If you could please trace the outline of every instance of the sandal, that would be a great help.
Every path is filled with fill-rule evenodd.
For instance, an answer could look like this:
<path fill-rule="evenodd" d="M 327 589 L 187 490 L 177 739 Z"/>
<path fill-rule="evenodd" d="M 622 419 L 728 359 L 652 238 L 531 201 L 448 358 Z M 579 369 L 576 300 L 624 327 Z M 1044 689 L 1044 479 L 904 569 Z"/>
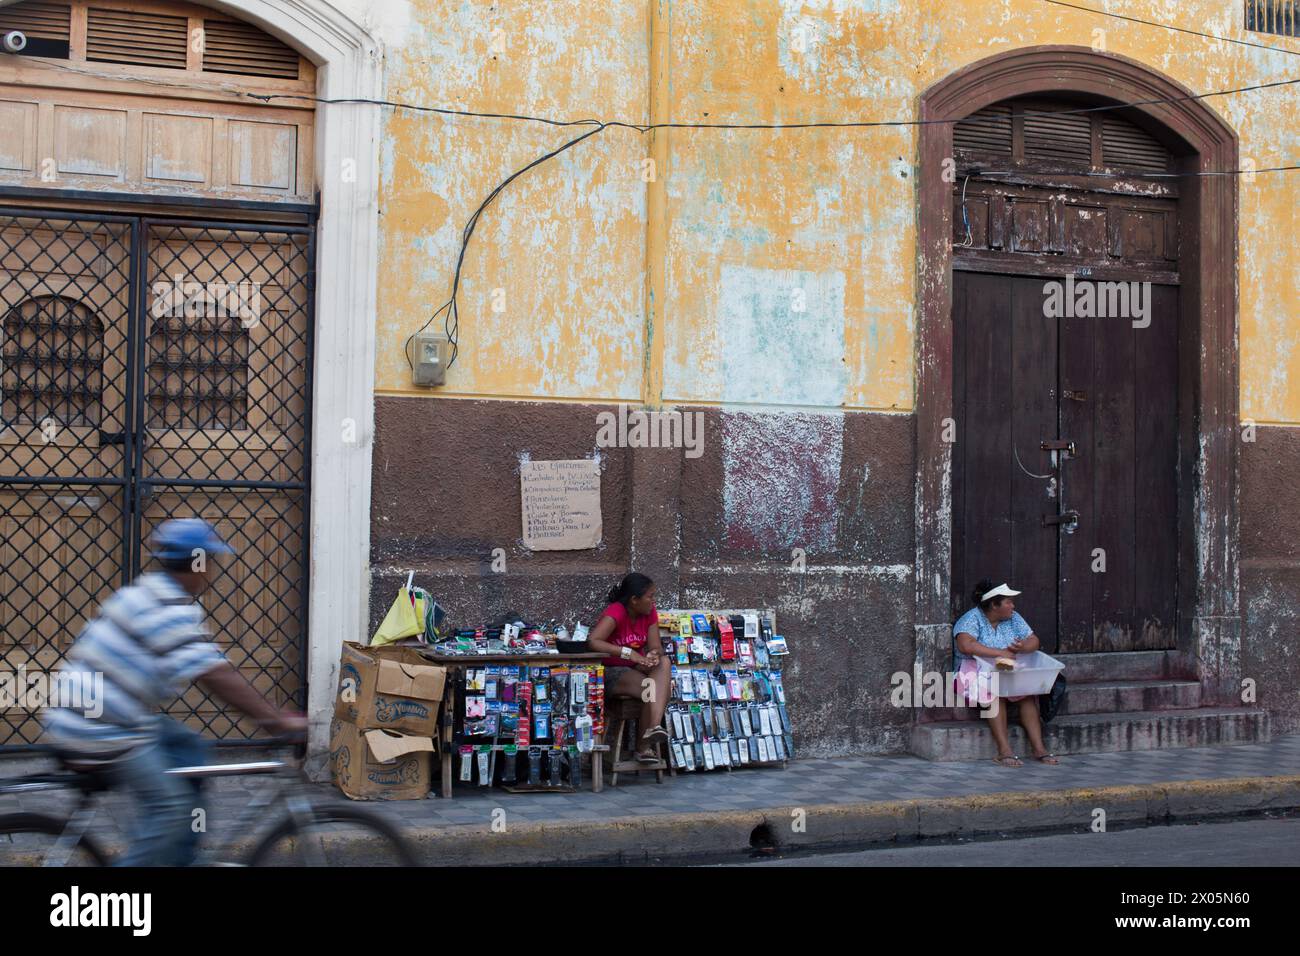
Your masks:
<path fill-rule="evenodd" d="M 641 738 L 643 742 L 647 742 L 662 739 L 668 739 L 668 733 L 666 729 L 661 726 L 656 726 L 645 732 Z"/>
<path fill-rule="evenodd" d="M 655 751 L 639 750 L 635 754 L 635 759 L 638 763 L 649 764 L 655 764 L 660 762 L 660 757 Z"/>
<path fill-rule="evenodd" d="M 1041 755 L 1036 755 L 1035 759 L 1045 764 L 1054 765 L 1060 764 L 1056 755 L 1051 753 L 1046 753 Z"/>
<path fill-rule="evenodd" d="M 1015 755 L 1002 755 L 991 759 L 1000 766 L 1012 768 L 1019 767 L 1023 765 L 1019 758 Z"/>

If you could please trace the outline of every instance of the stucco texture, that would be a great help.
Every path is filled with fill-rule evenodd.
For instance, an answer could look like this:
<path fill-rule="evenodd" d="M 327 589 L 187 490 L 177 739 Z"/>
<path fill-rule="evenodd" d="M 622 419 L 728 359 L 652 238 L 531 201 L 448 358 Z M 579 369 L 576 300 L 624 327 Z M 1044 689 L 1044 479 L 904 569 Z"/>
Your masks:
<path fill-rule="evenodd" d="M 458 357 L 442 389 L 413 389 L 402 344 L 449 296 L 463 227 L 480 202 L 509 174 L 590 128 L 388 110 L 382 146 L 376 436 L 372 509 L 373 619 L 410 567 L 466 622 L 514 613 L 575 619 L 595 612 L 604 588 L 629 567 L 653 574 L 663 605 L 771 606 L 794 649 L 789 683 L 802 753 L 844 753 L 902 749 L 913 714 L 889 707 L 890 674 L 914 662 L 915 460 L 918 139 L 915 126 L 784 130 L 606 130 L 514 181 L 482 215 L 464 263 Z M 1055 43 L 1106 49 L 1168 76 L 1196 94 L 1283 81 L 1296 76 L 1296 56 L 1216 41 L 1031 0 L 616 0 L 541 0 L 504 4 L 415 0 L 402 29 L 386 33 L 386 95 L 415 104 L 566 119 L 736 123 L 914 121 L 926 89 L 970 63 L 1011 50 Z M 1238 262 L 1240 418 L 1262 424 L 1259 442 L 1241 450 L 1242 664 L 1281 729 L 1297 726 L 1295 627 L 1300 560 L 1269 517 L 1300 463 L 1300 287 L 1294 263 L 1298 173 L 1260 172 L 1239 178 Z M 519 540 L 518 462 L 527 458 L 601 458 L 605 541 L 594 552 L 528 553 Z M 1238 134 L 1243 168 L 1300 165 L 1300 84 L 1204 99 Z M 704 452 L 595 448 L 596 416 L 619 402 L 705 410 Z M 1300 52 L 1300 41 L 1244 32 L 1241 4 L 1209 0 L 1109 0 L 1108 11 Z M 504 548 L 510 572 L 491 570 L 492 549 Z M 795 548 L 806 557 L 807 574 L 791 571 Z"/>
<path fill-rule="evenodd" d="M 916 297 L 916 136 L 912 127 L 770 131 L 675 130 L 665 133 L 667 162 L 646 182 L 650 136 L 618 127 L 606 130 L 513 183 L 483 215 L 466 260 L 461 292 L 460 356 L 441 395 L 605 399 L 908 410 L 913 404 L 913 310 Z M 757 123 L 913 119 L 926 87 L 974 60 L 1019 47 L 1059 43 L 1095 46 L 1132 58 L 1200 93 L 1290 79 L 1296 56 L 1205 39 L 1031 0 L 932 2 L 817 0 L 694 0 L 600 3 L 560 0 L 487 5 L 418 0 L 385 55 L 388 96 L 401 101 L 481 111 L 642 122 L 652 113 L 672 121 Z M 377 373 L 381 392 L 410 390 L 402 343 L 448 297 L 461 231 L 477 204 L 509 173 L 583 131 L 501 119 L 450 118 L 395 110 L 387 118 L 381 198 L 383 255 Z M 1259 422 L 1300 423 L 1300 273 L 1290 266 L 1297 214 L 1294 172 L 1242 177 L 1240 219 L 1241 415 Z M 1244 168 L 1292 165 L 1300 158 L 1300 87 L 1286 86 L 1205 100 L 1239 133 Z M 1245 32 L 1241 3 L 1130 0 L 1105 5 L 1111 12 L 1300 51 L 1297 41 Z M 664 270 L 659 302 L 646 293 L 647 266 Z M 647 218 L 647 195 L 662 190 L 664 214 Z"/>

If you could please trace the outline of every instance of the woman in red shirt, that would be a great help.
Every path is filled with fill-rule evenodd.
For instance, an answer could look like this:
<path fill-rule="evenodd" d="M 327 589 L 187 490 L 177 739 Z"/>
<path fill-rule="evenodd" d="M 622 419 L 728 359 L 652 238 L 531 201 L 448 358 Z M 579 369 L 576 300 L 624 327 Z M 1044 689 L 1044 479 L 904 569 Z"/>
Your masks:
<path fill-rule="evenodd" d="M 669 697 L 670 661 L 663 652 L 654 602 L 655 585 L 646 575 L 632 572 L 608 593 L 608 604 L 588 638 L 591 650 L 608 654 L 604 661 L 606 696 L 638 697 L 643 700 L 638 727 L 642 731 L 635 758 L 642 763 L 658 762 L 657 743 L 668 734 L 661 725 Z"/>

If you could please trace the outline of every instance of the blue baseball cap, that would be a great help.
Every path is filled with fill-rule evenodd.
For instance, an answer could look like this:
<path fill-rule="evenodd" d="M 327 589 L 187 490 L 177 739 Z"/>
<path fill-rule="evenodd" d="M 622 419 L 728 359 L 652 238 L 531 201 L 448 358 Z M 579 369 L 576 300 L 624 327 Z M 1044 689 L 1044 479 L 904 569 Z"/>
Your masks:
<path fill-rule="evenodd" d="M 191 559 L 197 550 L 208 555 L 234 553 L 229 545 L 221 538 L 207 521 L 198 518 L 168 519 L 156 528 L 150 537 L 151 553 L 158 560 L 171 561 Z"/>

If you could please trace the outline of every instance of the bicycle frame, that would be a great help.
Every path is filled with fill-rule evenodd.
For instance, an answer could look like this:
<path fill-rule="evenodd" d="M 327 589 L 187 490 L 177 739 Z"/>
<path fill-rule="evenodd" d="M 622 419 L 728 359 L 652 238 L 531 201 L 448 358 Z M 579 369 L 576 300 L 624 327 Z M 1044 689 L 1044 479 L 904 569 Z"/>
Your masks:
<path fill-rule="evenodd" d="M 280 776 L 285 782 L 278 786 L 269 786 L 256 793 L 239 815 L 231 834 L 251 833 L 269 810 L 281 802 L 299 830 L 307 829 L 314 818 L 314 806 L 301 781 L 297 765 L 280 759 L 234 764 L 219 764 L 174 768 L 166 771 L 170 775 L 199 780 L 218 777 L 256 775 Z M 97 810 L 95 796 L 98 790 L 87 787 L 77 771 L 59 771 L 0 781 L 0 794 L 18 794 L 76 789 L 81 795 L 61 834 L 42 860 L 42 866 L 57 867 L 66 866 L 79 842 L 88 832 Z M 305 864 L 323 865 L 324 861 L 318 847 L 310 840 L 302 840 L 301 845 Z M 218 858 L 233 850 L 235 837 L 217 845 L 213 853 Z"/>
<path fill-rule="evenodd" d="M 237 764 L 219 764 L 171 769 L 167 773 L 191 779 L 204 779 L 211 777 L 254 775 L 277 775 L 287 782 L 279 787 L 268 787 L 255 795 L 238 816 L 236 825 L 231 832 L 236 834 L 252 832 L 258 819 L 278 803 L 283 803 L 286 811 L 299 829 L 304 829 L 314 820 L 314 808 L 302 785 L 298 766 L 287 762 L 271 760 Z M 303 840 L 305 863 L 315 866 L 324 865 L 324 861 L 317 848 L 310 840 Z M 225 851 L 233 848 L 233 839 L 219 846 L 216 854 L 219 858 Z"/>
<path fill-rule="evenodd" d="M 12 794 L 57 791 L 71 789 L 79 790 L 81 795 L 62 833 L 42 860 L 42 866 L 64 866 L 90 825 L 95 813 L 94 792 L 82 786 L 75 772 L 59 772 L 48 774 L 42 774 L 0 782 L 0 794 Z"/>

